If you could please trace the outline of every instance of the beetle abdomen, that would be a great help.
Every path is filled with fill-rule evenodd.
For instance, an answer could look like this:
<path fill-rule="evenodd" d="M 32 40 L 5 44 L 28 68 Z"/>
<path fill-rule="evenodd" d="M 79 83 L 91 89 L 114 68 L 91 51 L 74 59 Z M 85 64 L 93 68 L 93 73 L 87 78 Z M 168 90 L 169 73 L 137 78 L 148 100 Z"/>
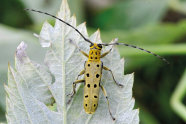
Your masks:
<path fill-rule="evenodd" d="M 99 97 L 99 92 L 100 84 L 99 84 L 101 79 L 102 71 L 102 66 L 101 68 L 102 63 L 101 61 L 95 62 L 91 62 L 87 61 L 85 64 L 85 78 L 84 95 L 84 106 L 85 112 L 89 114 L 93 114 L 96 110 L 98 105 Z"/>

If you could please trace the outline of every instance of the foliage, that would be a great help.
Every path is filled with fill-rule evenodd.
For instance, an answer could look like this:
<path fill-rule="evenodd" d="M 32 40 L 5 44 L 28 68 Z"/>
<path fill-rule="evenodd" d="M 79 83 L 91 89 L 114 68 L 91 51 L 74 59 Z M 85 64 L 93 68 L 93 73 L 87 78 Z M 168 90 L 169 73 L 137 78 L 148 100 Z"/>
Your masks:
<path fill-rule="evenodd" d="M 98 26 L 101 28 L 107 28 L 116 29 L 114 28 L 121 29 L 132 29 L 146 25 L 151 24 L 157 24 L 160 19 L 164 14 L 167 7 L 168 0 L 150 0 L 152 1 L 144 0 L 124 0 L 126 1 L 121 1 L 116 4 L 110 8 L 99 14 L 97 18 L 94 19 L 97 26 Z"/>
<path fill-rule="evenodd" d="M 126 1 L 117 0 L 110 4 L 110 7 L 104 8 L 100 11 L 91 9 L 96 7 L 90 7 L 82 0 L 68 0 L 71 10 L 75 13 L 79 20 L 87 20 L 88 32 L 93 33 L 97 27 L 101 28 L 101 34 L 103 42 L 108 42 L 115 37 L 119 37 L 119 42 L 123 42 L 136 45 L 144 48 L 161 55 L 168 59 L 172 65 L 167 66 L 156 58 L 152 57 L 148 54 L 137 50 L 125 47 L 119 47 L 120 55 L 125 57 L 125 72 L 130 73 L 135 72 L 134 96 L 137 103 L 136 107 L 140 107 L 140 119 L 142 124 L 157 123 L 175 123 L 184 124 L 181 118 L 175 114 L 170 105 L 170 98 L 185 68 L 186 59 L 185 36 L 186 33 L 185 28 L 186 22 L 185 24 L 184 0 L 124 0 Z M 22 10 L 25 8 L 39 9 L 54 14 L 59 7 L 59 2 L 46 0 L 40 1 L 31 1 L 31 3 L 27 0 L 2 0 L 1 2 L 3 6 L 0 7 L 1 13 L 0 22 L 2 23 L 0 26 L 0 99 L 0 121 L 5 121 L 4 112 L 5 114 L 5 95 L 3 87 L 3 83 L 7 82 L 7 65 L 8 61 L 13 65 L 14 51 L 22 39 L 28 46 L 27 53 L 32 60 L 42 63 L 46 49 L 41 49 L 36 38 L 33 37 L 32 32 L 38 32 L 42 26 L 40 25 L 46 18 L 46 16 L 41 16 L 38 14 L 29 14 Z M 15 27 L 16 29 L 4 25 L 4 24 Z M 36 23 L 36 19 L 41 22 Z M 50 18 L 49 22 L 54 19 Z M 36 31 L 30 32 L 31 29 Z M 94 6 L 92 3 L 90 6 Z M 25 30 L 29 28 L 29 31 Z"/>
<path fill-rule="evenodd" d="M 185 122 L 186 120 L 186 115 L 185 117 L 186 113 L 186 107 L 182 102 L 184 97 L 186 93 L 186 71 L 185 71 L 182 78 L 177 87 L 171 98 L 171 105 L 173 109 L 180 117 L 184 119 Z"/>
<path fill-rule="evenodd" d="M 116 80 L 123 84 L 125 88 L 120 88 L 114 84 L 110 78 L 110 74 L 103 71 L 102 84 L 107 89 L 107 93 L 109 97 L 110 105 L 112 111 L 116 119 L 115 123 L 110 117 L 105 97 L 101 95 L 98 109 L 94 115 L 88 115 L 84 112 L 82 98 L 83 94 L 83 90 L 81 86 L 78 87 L 78 92 L 71 104 L 67 106 L 66 102 L 68 98 L 66 95 L 72 91 L 72 83 L 80 71 L 83 67 L 84 57 L 80 55 L 77 48 L 70 44 L 69 39 L 74 40 L 80 48 L 87 52 L 89 44 L 84 41 L 72 28 L 57 21 L 56 22 L 53 28 L 49 23 L 45 22 L 39 36 L 38 36 L 42 47 L 48 47 L 45 58 L 45 63 L 47 67 L 36 63 L 30 60 L 26 54 L 26 45 L 23 41 L 17 48 L 15 59 L 15 70 L 9 64 L 8 71 L 8 85 L 5 87 L 7 95 L 6 101 L 7 107 L 7 115 L 6 115 L 8 123 L 21 123 L 28 124 L 32 123 L 36 124 L 49 123 L 47 124 L 86 123 L 97 123 L 108 124 L 117 123 L 119 124 L 124 123 L 139 124 L 138 110 L 133 110 L 134 104 L 134 100 L 132 97 L 133 74 L 123 76 L 124 66 L 124 60 L 120 59 L 120 55 L 115 48 L 108 56 L 103 59 L 103 63 L 111 68 L 115 74 Z M 65 0 L 63 0 L 62 6 L 57 16 L 75 26 L 76 26 L 76 20 L 74 16 L 70 18 L 70 11 L 68 5 Z M 92 42 L 101 42 L 99 30 L 89 37 Z M 88 35 L 84 23 L 76 27 L 86 36 Z M 57 111 L 53 111 L 48 108 L 47 105 L 53 105 L 54 100 L 57 106 Z M 109 47 L 102 50 L 105 51 L 109 49 Z"/>

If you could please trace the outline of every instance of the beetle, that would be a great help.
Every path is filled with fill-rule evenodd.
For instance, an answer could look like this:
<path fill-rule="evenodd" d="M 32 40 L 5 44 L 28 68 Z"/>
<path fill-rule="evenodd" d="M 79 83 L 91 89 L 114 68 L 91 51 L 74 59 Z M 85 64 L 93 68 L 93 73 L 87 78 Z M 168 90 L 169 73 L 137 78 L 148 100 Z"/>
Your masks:
<path fill-rule="evenodd" d="M 112 72 L 108 67 L 104 66 L 102 61 L 100 59 L 106 56 L 111 50 L 111 49 L 108 51 L 102 54 L 101 55 L 102 45 L 100 44 L 93 43 L 90 45 L 90 49 L 89 54 L 86 54 L 85 52 L 80 49 L 79 49 L 81 53 L 87 57 L 88 59 L 89 60 L 85 61 L 84 68 L 79 74 L 76 81 L 74 82 L 73 83 L 73 92 L 70 94 L 69 94 L 71 97 L 68 102 L 69 103 L 76 92 L 75 87 L 76 89 L 76 84 L 80 83 L 84 83 L 84 108 L 86 113 L 88 114 L 92 114 L 96 111 L 98 104 L 99 97 L 99 93 L 100 87 L 103 92 L 103 93 L 106 98 L 109 110 L 109 112 L 113 120 L 115 120 L 110 110 L 109 103 L 106 91 L 100 82 L 101 82 L 102 71 L 103 69 L 111 72 L 113 79 L 116 85 L 120 86 L 118 87 L 122 87 L 124 86 L 118 83 L 117 83 Z M 80 80 L 78 80 L 78 77 L 84 74 L 84 79 Z M 71 40 L 70 42 L 72 42 Z"/>
<path fill-rule="evenodd" d="M 82 54 L 88 58 L 88 59 L 89 60 L 85 61 L 84 68 L 79 74 L 77 77 L 77 78 L 73 83 L 73 92 L 67 95 L 71 97 L 70 98 L 67 103 L 68 104 L 69 104 L 76 92 L 76 85 L 80 83 L 84 83 L 84 101 L 83 103 L 85 112 L 88 114 L 93 114 L 96 110 L 98 106 L 99 96 L 99 90 L 101 89 L 107 101 L 109 113 L 112 119 L 115 120 L 111 112 L 108 97 L 106 91 L 102 85 L 101 84 L 102 70 L 110 71 L 111 74 L 114 82 L 117 85 L 122 88 L 123 86 L 124 85 L 120 84 L 115 80 L 113 72 L 107 67 L 103 65 L 103 63 L 100 59 L 104 57 L 111 52 L 112 48 L 108 51 L 104 52 L 106 53 L 101 54 L 101 51 L 103 46 L 116 45 L 122 45 L 138 49 L 151 54 L 157 57 L 168 64 L 170 63 L 164 58 L 152 52 L 136 46 L 123 43 L 114 42 L 112 43 L 106 44 L 108 43 L 102 43 L 100 44 L 94 43 L 88 39 L 84 37 L 82 33 L 77 29 L 73 26 L 61 19 L 55 16 L 48 13 L 37 10 L 31 9 L 24 9 L 26 10 L 41 13 L 52 17 L 64 23 L 74 29 L 86 42 L 90 43 L 90 47 L 89 54 L 88 54 L 83 51 L 70 39 L 70 42 L 76 46 Z M 78 79 L 80 75 L 84 75 L 84 79 Z"/>

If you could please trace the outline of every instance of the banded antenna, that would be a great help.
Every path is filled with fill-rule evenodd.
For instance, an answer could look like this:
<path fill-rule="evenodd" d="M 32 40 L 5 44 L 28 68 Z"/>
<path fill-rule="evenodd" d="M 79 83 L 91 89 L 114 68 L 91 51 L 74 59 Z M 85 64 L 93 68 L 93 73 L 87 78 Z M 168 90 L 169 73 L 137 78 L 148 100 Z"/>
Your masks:
<path fill-rule="evenodd" d="M 31 9 L 24 9 L 27 11 L 31 11 L 47 15 L 52 17 L 64 23 L 72 28 L 79 33 L 82 38 L 87 42 L 92 43 L 90 44 L 95 44 L 89 40 L 90 39 L 85 38 L 81 32 L 73 26 L 65 21 L 51 14 L 37 10 Z M 115 45 L 121 45 L 128 46 L 129 47 L 138 49 L 151 54 L 156 57 L 165 62 L 168 64 L 170 64 L 165 58 L 158 55 L 152 52 L 136 46 L 127 44 L 125 43 L 120 43 L 117 42 L 108 44 L 104 43 L 100 44 L 104 46 Z"/>
<path fill-rule="evenodd" d="M 152 52 L 139 47 L 132 45 L 131 45 L 124 43 L 120 43 L 117 42 L 108 44 L 104 43 L 100 44 L 104 46 L 115 45 L 121 45 L 128 46 L 129 47 L 138 49 L 151 54 L 156 57 L 165 62 L 168 64 L 170 64 L 165 58 L 158 55 Z"/>

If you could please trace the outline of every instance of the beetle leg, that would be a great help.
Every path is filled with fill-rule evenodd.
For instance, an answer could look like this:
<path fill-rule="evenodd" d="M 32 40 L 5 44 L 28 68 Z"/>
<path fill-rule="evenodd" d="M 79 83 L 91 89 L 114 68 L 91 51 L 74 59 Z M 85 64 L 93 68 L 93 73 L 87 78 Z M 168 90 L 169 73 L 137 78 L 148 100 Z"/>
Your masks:
<path fill-rule="evenodd" d="M 70 44 L 71 42 L 77 49 L 78 47 L 78 49 L 82 54 L 88 58 L 89 58 L 89 55 L 79 48 L 76 43 L 73 42 L 72 39 L 68 39 L 70 40 Z"/>
<path fill-rule="evenodd" d="M 73 97 L 76 92 L 76 84 L 80 83 L 84 83 L 86 81 L 83 79 L 81 80 L 77 80 L 73 82 L 73 89 L 72 93 L 71 93 L 66 96 L 70 96 L 70 98 L 67 103 L 68 105 L 70 103 Z"/>
<path fill-rule="evenodd" d="M 83 75 L 85 73 L 85 69 L 81 71 L 78 75 L 76 79 L 77 80 L 78 80 L 79 76 Z"/>
<path fill-rule="evenodd" d="M 104 66 L 103 65 L 103 69 L 111 72 L 113 79 L 117 86 L 118 84 L 119 87 L 123 87 L 123 85 L 116 82 L 116 81 L 113 74 L 112 69 L 111 71 L 108 67 Z"/>
<path fill-rule="evenodd" d="M 110 50 L 102 54 L 100 57 L 101 58 L 105 57 L 105 56 L 111 52 L 112 48 Z"/>
<path fill-rule="evenodd" d="M 89 58 L 89 55 L 80 49 L 79 50 L 82 54 L 88 58 Z"/>
<path fill-rule="evenodd" d="M 110 108 L 110 106 L 108 98 L 106 91 L 102 85 L 100 85 L 101 88 L 105 97 L 107 101 L 109 111 L 110 115 L 111 116 L 114 121 L 115 119 L 112 114 Z"/>

